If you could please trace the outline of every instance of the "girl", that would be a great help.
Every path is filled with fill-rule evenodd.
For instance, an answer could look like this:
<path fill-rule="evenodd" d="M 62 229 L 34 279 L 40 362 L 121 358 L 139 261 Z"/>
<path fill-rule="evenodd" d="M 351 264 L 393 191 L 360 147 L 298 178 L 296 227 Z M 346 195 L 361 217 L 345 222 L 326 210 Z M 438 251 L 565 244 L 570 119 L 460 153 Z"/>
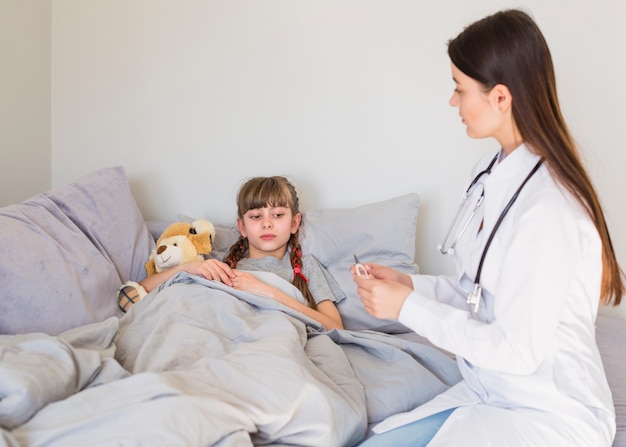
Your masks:
<path fill-rule="evenodd" d="M 370 279 L 355 277 L 359 293 L 367 311 L 380 318 L 395 318 L 440 347 L 456 354 L 463 381 L 410 413 L 393 416 L 373 429 L 377 433 L 362 446 L 439 446 L 462 445 L 510 446 L 611 446 L 615 432 L 614 407 L 595 340 L 594 324 L 599 302 L 618 305 L 625 290 L 601 206 L 562 116 L 558 102 L 552 60 L 544 37 L 530 16 L 516 9 L 498 12 L 471 25 L 449 42 L 452 76 L 456 86 L 449 104 L 457 108 L 471 138 L 495 137 L 502 149 L 477 163 L 469 201 L 479 202 L 476 215 L 453 227 L 462 229 L 444 240 L 443 252 L 455 254 L 457 277 L 409 276 L 378 265 L 366 264 Z"/>
<path fill-rule="evenodd" d="M 243 185 L 237 196 L 239 240 L 233 245 L 223 262 L 215 259 L 185 263 L 145 278 L 141 284 L 148 292 L 182 271 L 220 281 L 234 288 L 267 296 L 321 323 L 327 330 L 344 328 L 335 303 L 343 298 L 344 294 L 330 273 L 311 255 L 303 255 L 299 240 L 299 229 L 302 218 L 299 208 L 299 200 L 294 186 L 284 177 L 253 177 Z M 278 289 L 262 281 L 247 271 L 269 271 L 294 284 L 306 299 L 306 303 L 300 302 Z M 133 287 L 127 286 L 120 291 L 119 301 L 122 308 L 133 302 L 137 294 Z"/>

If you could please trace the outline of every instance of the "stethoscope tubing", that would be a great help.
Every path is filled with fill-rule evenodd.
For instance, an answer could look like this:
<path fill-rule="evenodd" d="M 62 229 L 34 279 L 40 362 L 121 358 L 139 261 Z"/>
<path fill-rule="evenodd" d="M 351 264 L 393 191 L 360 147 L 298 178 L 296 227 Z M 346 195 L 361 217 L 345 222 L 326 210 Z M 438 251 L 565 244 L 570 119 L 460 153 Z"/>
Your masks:
<path fill-rule="evenodd" d="M 471 195 L 472 190 L 482 176 L 490 174 L 492 169 L 496 162 L 499 156 L 498 152 L 494 157 L 486 168 L 479 172 L 472 180 L 464 193 L 460 203 L 439 247 L 440 252 L 445 255 L 450 255 L 454 253 L 454 248 L 456 244 L 460 239 L 464 233 L 484 200 L 484 195 L 481 195 L 477 202 L 474 206 L 470 215 L 466 220 L 460 231 L 458 231 L 456 236 L 448 248 L 445 248 L 452 232 L 457 223 L 461 213 L 463 210 L 467 201 Z"/>
<path fill-rule="evenodd" d="M 513 195 L 501 213 L 492 230 L 488 238 L 484 248 L 478 265 L 477 272 L 475 276 L 474 283 L 476 285 L 480 284 L 480 281 L 483 265 L 489 248 L 499 227 L 512 206 L 517 199 L 521 191 L 529 180 L 537 171 L 543 162 L 543 157 L 536 164 L 523 181 Z"/>

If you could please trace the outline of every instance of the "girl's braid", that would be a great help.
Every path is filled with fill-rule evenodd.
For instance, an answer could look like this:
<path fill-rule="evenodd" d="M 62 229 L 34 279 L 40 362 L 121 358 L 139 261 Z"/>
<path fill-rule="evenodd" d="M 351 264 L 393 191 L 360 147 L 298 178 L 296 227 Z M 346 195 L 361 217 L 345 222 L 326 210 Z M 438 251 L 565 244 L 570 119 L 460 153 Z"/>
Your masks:
<path fill-rule="evenodd" d="M 237 263 L 243 258 L 247 255 L 249 247 L 248 246 L 248 240 L 241 235 L 238 240 L 231 246 L 228 255 L 224 258 L 224 262 L 232 268 L 236 268 Z"/>
<path fill-rule="evenodd" d="M 307 285 L 307 279 L 303 273 L 302 260 L 302 251 L 298 236 L 299 230 L 289 238 L 290 255 L 290 259 L 294 274 L 292 284 L 300 290 L 312 309 L 317 309 L 315 301 Z"/>

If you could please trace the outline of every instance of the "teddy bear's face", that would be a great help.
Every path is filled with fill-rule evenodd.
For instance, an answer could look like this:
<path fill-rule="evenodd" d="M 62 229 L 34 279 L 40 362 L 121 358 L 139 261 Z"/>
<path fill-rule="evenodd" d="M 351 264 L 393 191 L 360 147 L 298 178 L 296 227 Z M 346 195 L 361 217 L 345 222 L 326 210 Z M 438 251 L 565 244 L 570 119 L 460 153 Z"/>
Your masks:
<path fill-rule="evenodd" d="M 149 259 L 145 265 L 146 272 L 148 276 L 186 262 L 204 259 L 204 255 L 208 255 L 212 250 L 212 242 L 215 235 L 215 227 L 209 220 L 199 219 L 191 223 L 185 222 L 176 222 L 169 225 L 157 240 L 156 247 L 151 253 Z"/>
<path fill-rule="evenodd" d="M 181 235 L 177 235 L 162 239 L 155 250 L 154 259 L 156 271 L 160 272 L 167 269 L 182 263 L 197 260 L 202 260 L 203 256 L 198 253 L 195 246 L 188 237 Z"/>

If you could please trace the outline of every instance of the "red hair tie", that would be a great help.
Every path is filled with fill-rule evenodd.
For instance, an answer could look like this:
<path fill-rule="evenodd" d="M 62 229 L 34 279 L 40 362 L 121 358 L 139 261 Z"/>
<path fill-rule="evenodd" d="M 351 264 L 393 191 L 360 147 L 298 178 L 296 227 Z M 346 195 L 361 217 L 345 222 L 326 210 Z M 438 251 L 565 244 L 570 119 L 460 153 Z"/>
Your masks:
<path fill-rule="evenodd" d="M 305 282 L 309 282 L 308 281 L 306 277 L 302 272 L 301 268 L 297 266 L 293 268 L 293 271 L 295 275 L 299 275 Z"/>

